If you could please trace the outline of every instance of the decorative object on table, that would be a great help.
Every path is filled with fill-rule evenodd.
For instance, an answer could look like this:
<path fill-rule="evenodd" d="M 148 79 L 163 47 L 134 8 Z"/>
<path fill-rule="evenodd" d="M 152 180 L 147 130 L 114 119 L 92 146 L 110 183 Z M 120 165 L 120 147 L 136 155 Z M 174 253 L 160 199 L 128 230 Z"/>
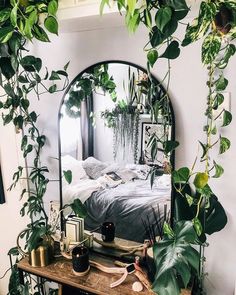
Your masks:
<path fill-rule="evenodd" d="M 105 242 L 113 242 L 115 237 L 115 226 L 113 222 L 104 222 L 101 227 L 102 240 Z"/>
<path fill-rule="evenodd" d="M 87 247 L 83 246 L 76 246 L 72 251 L 72 259 L 73 271 L 77 276 L 81 276 L 85 275 L 89 272 L 90 268 L 89 259 L 89 251 Z"/>
<path fill-rule="evenodd" d="M 58 201 L 52 200 L 51 202 L 50 200 L 49 215 L 49 224 L 53 230 L 54 234 L 53 235 L 54 240 L 59 241 L 60 241 L 61 237 L 61 228 L 60 211 L 60 202 Z"/>
<path fill-rule="evenodd" d="M 21 234 L 25 231 L 23 231 L 18 235 L 17 240 L 17 244 L 18 250 L 22 256 L 26 256 L 29 257 L 29 264 L 33 267 L 44 267 L 48 265 L 53 261 L 54 257 L 54 241 L 51 236 L 46 236 L 46 235 L 42 238 L 40 238 L 38 242 L 38 246 L 33 249 L 28 253 L 24 252 L 21 247 L 19 243 L 19 238 L 20 240 Z"/>
<path fill-rule="evenodd" d="M 168 140 L 171 133 L 170 126 L 168 125 L 166 126 L 162 124 L 158 124 L 149 122 L 144 122 L 142 123 L 141 134 L 141 150 L 144 155 L 143 156 L 143 161 L 147 163 L 148 164 L 162 164 L 164 159 L 165 159 L 164 149 L 163 145 L 166 140 Z M 153 145 L 157 146 L 154 150 Z"/>
<path fill-rule="evenodd" d="M 143 244 L 132 246 L 128 246 L 120 244 L 114 241 L 112 242 L 105 242 L 99 239 L 95 236 L 93 238 L 94 242 L 95 242 L 105 247 L 118 250 L 123 251 L 123 253 L 120 253 L 119 256 L 120 257 L 128 256 L 136 253 L 137 252 L 142 251 L 148 247 L 148 245 L 147 244 Z"/>
<path fill-rule="evenodd" d="M 92 233 L 89 231 L 85 230 L 84 232 L 85 246 L 89 248 L 92 248 L 93 246 L 93 233 Z"/>
<path fill-rule="evenodd" d="M 82 241 L 84 238 L 84 220 L 85 219 L 74 216 L 69 216 L 66 222 L 66 236 L 67 240 L 71 241 L 78 242 Z"/>

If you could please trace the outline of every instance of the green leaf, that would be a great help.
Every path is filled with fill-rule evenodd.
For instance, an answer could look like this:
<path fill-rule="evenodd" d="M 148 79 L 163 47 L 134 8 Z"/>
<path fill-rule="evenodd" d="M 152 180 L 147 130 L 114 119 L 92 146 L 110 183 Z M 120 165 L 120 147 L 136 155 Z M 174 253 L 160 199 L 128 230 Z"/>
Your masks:
<path fill-rule="evenodd" d="M 61 79 L 58 73 L 54 71 L 52 71 L 51 76 L 50 75 L 49 80 L 61 80 Z"/>
<path fill-rule="evenodd" d="M 11 63 L 11 59 L 7 57 L 1 57 L 0 60 L 0 68 L 2 73 L 5 77 L 8 80 L 12 78 L 15 74 L 15 72 L 13 68 L 12 67 Z"/>
<path fill-rule="evenodd" d="M 68 62 L 67 63 L 63 68 L 66 72 L 70 63 L 70 61 Z"/>
<path fill-rule="evenodd" d="M 11 13 L 11 9 L 9 8 L 4 8 L 6 9 L 1 9 L 0 12 L 0 23 L 2 23 L 6 21 L 8 19 L 9 19 Z"/>
<path fill-rule="evenodd" d="M 132 16 L 130 13 L 127 14 L 125 19 L 126 23 L 127 26 L 129 31 L 131 32 L 135 32 L 140 22 L 140 13 L 138 9 L 136 9 L 133 14 Z"/>
<path fill-rule="evenodd" d="M 194 182 L 193 182 L 195 186 L 197 189 L 201 189 L 207 185 L 208 181 L 209 178 L 207 173 L 203 172 L 202 174 L 202 172 L 198 172 L 195 177 Z"/>
<path fill-rule="evenodd" d="M 158 29 L 162 32 L 163 32 L 164 27 L 170 22 L 172 14 L 172 10 L 171 8 L 167 6 L 162 6 L 157 12 L 155 17 L 155 21 Z"/>
<path fill-rule="evenodd" d="M 127 0 L 127 2 L 128 10 L 131 16 L 133 16 L 135 9 L 136 4 L 136 0 Z"/>
<path fill-rule="evenodd" d="M 221 91 L 225 90 L 228 84 L 228 80 L 225 78 L 224 77 L 222 74 L 218 80 L 217 80 L 215 84 L 216 88 L 217 91 Z"/>
<path fill-rule="evenodd" d="M 154 48 L 161 44 L 164 41 L 165 37 L 163 33 L 156 27 L 153 27 L 153 28 L 150 34 L 149 35 L 151 46 Z"/>
<path fill-rule="evenodd" d="M 81 201 L 79 199 L 75 199 L 73 203 L 71 204 L 70 205 L 70 206 L 74 212 L 77 216 L 83 218 L 87 216 L 87 211 L 85 205 L 83 205 Z"/>
<path fill-rule="evenodd" d="M 166 0 L 166 4 L 172 7 L 173 8 L 175 8 L 173 9 L 177 11 L 180 10 L 189 10 L 185 0 Z"/>
<path fill-rule="evenodd" d="M 30 143 L 24 151 L 23 156 L 25 159 L 26 157 L 33 149 L 33 147 Z"/>
<path fill-rule="evenodd" d="M 224 153 L 230 148 L 231 144 L 230 140 L 225 137 L 220 137 L 220 148 L 219 153 L 222 154 Z"/>
<path fill-rule="evenodd" d="M 25 135 L 24 135 L 21 142 L 21 150 L 23 151 L 25 148 L 28 142 L 28 137 Z"/>
<path fill-rule="evenodd" d="M 191 206 L 193 205 L 193 201 L 194 201 L 193 197 L 186 193 L 185 196 L 190 207 Z"/>
<path fill-rule="evenodd" d="M 63 174 L 65 178 L 65 180 L 66 180 L 68 184 L 71 184 L 72 180 L 72 171 L 70 170 L 64 171 L 63 169 Z"/>
<path fill-rule="evenodd" d="M 32 33 L 35 38 L 43 42 L 50 42 L 49 38 L 47 34 L 44 29 L 39 26 L 40 25 L 35 24 L 32 28 Z"/>
<path fill-rule="evenodd" d="M 29 116 L 33 122 L 36 122 L 37 120 L 37 115 L 35 111 L 32 111 L 29 115 Z"/>
<path fill-rule="evenodd" d="M 223 122 L 222 127 L 228 126 L 231 122 L 232 120 L 232 115 L 229 111 L 225 110 L 224 109 L 223 118 Z"/>
<path fill-rule="evenodd" d="M 215 174 L 214 174 L 213 178 L 219 178 L 224 172 L 224 171 L 223 167 L 218 164 L 214 161 L 213 160 L 215 170 Z"/>
<path fill-rule="evenodd" d="M 14 30 L 12 26 L 8 26 L 10 27 L 6 27 L 0 28 L 0 41 L 1 43 L 5 43 L 11 38 L 13 34 L 13 30 Z"/>
<path fill-rule="evenodd" d="M 48 91 L 50 92 L 48 93 L 53 93 L 57 91 L 57 86 L 58 85 L 54 84 L 53 85 L 49 87 Z"/>
<path fill-rule="evenodd" d="M 11 11 L 10 17 L 11 21 L 11 23 L 13 26 L 14 27 L 18 26 L 17 25 L 17 18 L 18 4 L 16 4 Z"/>
<path fill-rule="evenodd" d="M 179 44 L 177 41 L 172 41 L 168 46 L 165 51 L 160 57 L 160 58 L 175 59 L 180 55 L 180 51 Z"/>
<path fill-rule="evenodd" d="M 152 28 L 152 17 L 150 12 L 148 8 L 144 10 L 144 22 L 146 26 L 150 29 Z"/>
<path fill-rule="evenodd" d="M 189 168 L 185 167 L 183 167 L 178 170 L 173 171 L 172 175 L 174 183 L 176 184 L 177 183 L 187 183 L 190 176 L 190 172 Z"/>
<path fill-rule="evenodd" d="M 56 19 L 54 18 L 56 17 L 50 16 L 49 16 L 45 19 L 44 24 L 45 28 L 51 33 L 58 35 L 58 23 Z"/>
<path fill-rule="evenodd" d="M 165 153 L 165 154 L 169 154 L 170 153 L 174 150 L 179 146 L 179 142 L 175 141 L 167 140 L 169 141 L 164 142 L 163 146 Z"/>
<path fill-rule="evenodd" d="M 217 35 L 213 34 L 209 34 L 204 40 L 202 46 L 202 60 L 203 64 L 209 64 L 213 62 L 218 54 L 220 50 L 221 46 L 221 38 Z"/>
<path fill-rule="evenodd" d="M 213 106 L 211 107 L 215 110 L 217 110 L 220 105 L 224 102 L 224 95 L 220 93 L 217 93 L 214 99 Z"/>
<path fill-rule="evenodd" d="M 195 243 L 197 240 L 197 235 L 194 229 L 191 221 L 181 221 L 177 222 L 173 230 L 174 234 L 172 237 L 166 236 L 159 242 L 154 245 L 153 249 L 155 262 L 157 271 L 155 277 L 153 285 L 153 291 L 159 294 L 164 295 L 180 295 L 180 287 L 176 273 L 181 277 L 183 282 L 186 287 L 189 282 L 191 276 L 191 272 L 198 274 L 199 265 L 200 257 L 199 253 L 191 245 L 191 243 Z"/>
<path fill-rule="evenodd" d="M 216 196 L 213 195 L 209 200 L 209 207 L 201 212 L 201 218 L 204 222 L 205 226 L 205 233 L 210 235 L 223 229 L 227 223 L 227 216 L 223 207 L 218 200 Z"/>
<path fill-rule="evenodd" d="M 22 66 L 26 71 L 31 72 L 35 72 L 35 71 L 39 72 L 41 70 L 42 64 L 42 60 L 39 58 L 34 57 L 34 56 L 29 55 L 24 57 L 23 57 L 20 62 Z"/>
<path fill-rule="evenodd" d="M 100 11 L 100 15 L 104 14 L 103 13 L 103 12 L 105 5 L 108 5 L 109 7 L 109 0 L 102 0 L 100 4 L 99 11 Z"/>
<path fill-rule="evenodd" d="M 151 50 L 149 50 L 147 56 L 148 61 L 150 64 L 152 68 L 155 63 L 158 57 L 158 53 L 157 50 L 153 49 Z"/>
<path fill-rule="evenodd" d="M 56 15 L 58 8 L 58 4 L 56 0 L 53 0 L 49 2 L 48 7 L 48 13 L 54 16 L 56 16 Z"/>
<path fill-rule="evenodd" d="M 203 232 L 203 228 L 201 223 L 199 219 L 196 217 L 192 220 L 192 221 L 196 232 L 198 236 L 201 236 L 202 232 Z"/>

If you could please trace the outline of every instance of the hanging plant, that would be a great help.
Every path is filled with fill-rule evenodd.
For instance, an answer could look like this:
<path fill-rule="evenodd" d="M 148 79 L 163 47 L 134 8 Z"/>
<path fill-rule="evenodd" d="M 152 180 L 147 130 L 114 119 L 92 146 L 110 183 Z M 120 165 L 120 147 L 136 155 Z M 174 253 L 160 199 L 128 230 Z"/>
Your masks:
<path fill-rule="evenodd" d="M 230 59 L 235 53 L 235 46 L 232 42 L 236 36 L 236 1 L 229 0 L 201 1 L 198 17 L 194 19 L 193 23 L 187 26 L 186 34 L 181 46 L 186 46 L 204 37 L 202 48 L 202 63 L 207 66 L 209 79 L 207 83 L 209 90 L 206 113 L 207 125 L 203 127 L 206 134 L 206 142 L 199 142 L 203 154 L 196 158 L 191 168 L 183 167 L 171 173 L 176 193 L 176 200 L 178 210 L 175 214 L 175 225 L 173 230 L 166 225 L 164 239 L 154 246 L 157 269 L 153 290 L 160 295 L 179 295 L 181 286 L 187 286 L 193 273 L 199 279 L 198 294 L 203 291 L 204 268 L 204 248 L 207 235 L 223 229 L 227 222 L 227 217 L 224 209 L 210 187 L 208 182 L 212 178 L 219 178 L 224 172 L 223 167 L 212 158 L 210 154 L 212 149 L 219 148 L 219 154 L 225 153 L 230 147 L 230 140 L 221 134 L 221 129 L 231 124 L 232 114 L 227 110 L 222 109 L 219 115 L 215 113 L 222 103 L 224 99 L 223 91 L 227 88 L 228 82 L 223 73 Z M 135 31 L 141 22 L 149 29 L 149 42 L 144 48 L 147 52 L 147 67 L 149 71 L 160 58 L 167 58 L 168 69 L 163 81 L 166 81 L 168 92 L 170 80 L 170 61 L 178 57 L 180 53 L 180 42 L 174 35 L 179 23 L 187 14 L 189 10 L 184 0 L 178 1 L 146 1 L 141 4 L 137 1 L 118 1 L 117 6 L 121 13 L 124 11 L 126 16 L 126 25 L 130 31 Z M 198 160 L 206 165 L 204 171 L 196 171 L 196 164 Z M 200 250 L 201 258 L 191 245 L 196 244 L 202 245 Z M 109 0 L 101 0 L 101 12 L 105 4 L 109 4 Z M 218 122 L 222 114 L 223 120 L 220 128 Z M 185 210 L 181 215 L 181 206 L 184 206 Z M 151 144 L 155 146 L 155 141 Z"/>

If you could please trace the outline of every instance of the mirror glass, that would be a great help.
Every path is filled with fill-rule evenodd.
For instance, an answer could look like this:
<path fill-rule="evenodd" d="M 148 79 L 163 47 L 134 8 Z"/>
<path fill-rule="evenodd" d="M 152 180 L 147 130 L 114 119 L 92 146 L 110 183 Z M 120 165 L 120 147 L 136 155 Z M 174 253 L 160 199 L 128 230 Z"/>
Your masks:
<path fill-rule="evenodd" d="M 86 206 L 89 215 L 85 218 L 85 228 L 92 231 L 106 221 L 112 221 L 115 225 L 116 237 L 142 242 L 151 235 L 157 235 L 160 228 L 157 224 L 170 216 L 171 200 L 171 180 L 168 171 L 174 163 L 174 157 L 171 153 L 170 143 L 174 140 L 174 118 L 170 100 L 162 85 L 152 76 L 148 75 L 144 69 L 125 62 L 103 62 L 90 67 L 78 75 L 70 85 L 62 100 L 59 117 L 59 140 L 61 183 L 61 199 L 62 205 L 72 202 L 75 198 L 79 198 Z M 72 180 L 70 184 L 65 180 L 64 173 L 72 171 Z"/>

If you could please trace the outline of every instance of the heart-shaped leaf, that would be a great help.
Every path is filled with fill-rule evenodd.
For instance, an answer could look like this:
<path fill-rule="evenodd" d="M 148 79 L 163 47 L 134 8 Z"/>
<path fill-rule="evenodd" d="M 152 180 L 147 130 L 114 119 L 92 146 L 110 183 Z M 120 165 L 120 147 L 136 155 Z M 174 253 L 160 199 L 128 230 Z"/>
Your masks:
<path fill-rule="evenodd" d="M 160 57 L 163 58 L 171 59 L 175 59 L 180 55 L 180 51 L 179 44 L 177 41 L 172 41 L 168 46 L 165 51 Z"/>

